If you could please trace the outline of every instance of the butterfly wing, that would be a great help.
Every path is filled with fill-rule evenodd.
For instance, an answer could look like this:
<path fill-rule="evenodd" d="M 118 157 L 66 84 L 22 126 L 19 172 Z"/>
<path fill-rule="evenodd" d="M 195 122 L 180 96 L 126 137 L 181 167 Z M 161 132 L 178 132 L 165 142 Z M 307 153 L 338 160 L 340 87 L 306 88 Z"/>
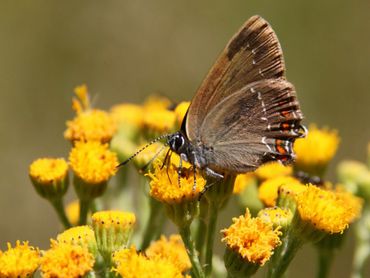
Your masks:
<path fill-rule="evenodd" d="M 285 67 L 281 48 L 276 35 L 269 24 L 265 20 L 258 16 L 254 16 L 245 22 L 245 23 L 229 42 L 201 85 L 193 99 L 190 106 L 183 126 L 190 141 L 194 140 L 199 137 L 200 128 L 206 116 L 212 108 L 216 105 L 224 98 L 246 86 L 248 84 L 259 80 L 275 78 L 283 78 Z"/>
<path fill-rule="evenodd" d="M 279 160 L 283 162 L 291 162 L 293 155 L 292 146 L 295 138 L 302 136 L 300 122 L 303 118 L 293 85 L 284 79 L 268 79 L 251 83 L 225 98 L 212 108 L 205 118 L 200 129 L 200 140 L 201 148 L 206 154 L 208 167 L 217 171 L 228 171 L 240 173 L 247 172 L 255 169 L 262 164 L 270 160 Z"/>

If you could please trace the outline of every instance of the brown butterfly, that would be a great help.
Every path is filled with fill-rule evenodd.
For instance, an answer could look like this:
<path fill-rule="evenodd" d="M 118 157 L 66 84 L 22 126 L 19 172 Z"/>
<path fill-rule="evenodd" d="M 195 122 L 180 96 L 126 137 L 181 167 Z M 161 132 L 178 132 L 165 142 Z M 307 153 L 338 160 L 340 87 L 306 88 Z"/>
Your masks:
<path fill-rule="evenodd" d="M 295 139 L 304 136 L 306 130 L 300 123 L 303 118 L 293 85 L 285 79 L 285 66 L 282 51 L 276 35 L 269 24 L 259 16 L 252 16 L 240 29 L 229 42 L 199 88 L 192 101 L 184 119 L 180 131 L 159 138 L 166 138 L 171 151 L 178 153 L 181 159 L 190 162 L 194 169 L 198 168 L 206 172 L 208 176 L 222 178 L 225 173 L 237 174 L 255 170 L 259 165 L 272 160 L 276 160 L 286 163 L 291 162 L 294 157 L 292 146 Z"/>

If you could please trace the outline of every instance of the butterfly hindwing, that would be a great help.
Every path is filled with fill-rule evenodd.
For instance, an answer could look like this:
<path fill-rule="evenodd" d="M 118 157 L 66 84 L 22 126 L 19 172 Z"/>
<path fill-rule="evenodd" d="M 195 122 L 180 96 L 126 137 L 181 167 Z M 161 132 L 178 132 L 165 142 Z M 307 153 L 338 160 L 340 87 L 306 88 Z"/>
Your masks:
<path fill-rule="evenodd" d="M 253 170 L 265 162 L 272 160 L 279 160 L 283 162 L 289 162 L 293 155 L 292 146 L 294 139 L 301 136 L 300 127 L 302 115 L 293 85 L 284 79 L 268 79 L 252 83 L 225 98 L 212 108 L 205 118 L 200 129 L 200 140 L 203 145 L 210 168 L 241 173 Z"/>
<path fill-rule="evenodd" d="M 192 101 L 186 119 L 185 128 L 188 137 L 191 141 L 198 137 L 204 119 L 211 109 L 223 99 L 233 93 L 240 90 L 248 84 L 259 80 L 284 77 L 285 68 L 283 56 L 279 42 L 274 32 L 269 24 L 262 18 L 258 16 L 253 16 L 248 20 L 234 36 L 227 45 L 201 85 Z"/>

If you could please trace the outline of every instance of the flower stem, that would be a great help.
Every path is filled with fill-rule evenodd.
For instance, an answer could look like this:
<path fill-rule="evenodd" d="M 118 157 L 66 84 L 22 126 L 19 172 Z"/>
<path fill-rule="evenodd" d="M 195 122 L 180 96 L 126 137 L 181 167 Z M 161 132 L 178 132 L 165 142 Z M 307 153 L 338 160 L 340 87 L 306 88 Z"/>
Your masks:
<path fill-rule="evenodd" d="M 62 200 L 61 198 L 56 198 L 58 199 L 51 200 L 51 204 L 52 204 L 54 208 L 57 213 L 60 220 L 66 229 L 71 227 L 71 225 L 65 213 L 65 212 Z"/>
<path fill-rule="evenodd" d="M 202 199 L 200 203 L 200 214 L 198 220 L 198 224 L 196 232 L 196 248 L 198 252 L 200 262 L 203 262 L 204 256 L 205 243 L 207 232 L 206 234 L 207 228 L 207 220 L 208 206 L 208 202 L 204 199 Z"/>
<path fill-rule="evenodd" d="M 143 236 L 143 240 L 141 244 L 141 250 L 145 250 L 153 239 L 157 239 L 161 233 L 166 219 L 166 215 L 164 212 L 163 205 L 159 202 L 153 198 L 150 197 L 150 213 L 149 217 Z"/>
<path fill-rule="evenodd" d="M 181 236 L 187 251 L 190 260 L 192 265 L 192 271 L 194 275 L 195 278 L 204 278 L 205 276 L 202 269 L 199 259 L 197 255 L 197 252 L 195 248 L 195 245 L 191 237 L 190 228 L 189 224 L 185 226 L 179 227 L 179 232 Z"/>
<path fill-rule="evenodd" d="M 210 202 L 208 208 L 208 219 L 206 237 L 206 241 L 205 262 L 205 271 L 206 277 L 210 277 L 212 272 L 212 267 L 213 249 L 215 233 L 217 222 L 218 214 L 218 210 L 217 206 L 215 206 L 214 202 Z"/>
<path fill-rule="evenodd" d="M 91 201 L 92 200 L 84 200 L 80 199 L 80 212 L 79 225 L 85 225 L 87 221 L 87 217 L 89 209 L 90 209 Z"/>
<path fill-rule="evenodd" d="M 318 253 L 318 264 L 319 266 L 316 278 L 324 278 L 328 277 L 330 271 L 330 267 L 331 267 L 333 261 L 334 255 L 333 256 L 334 251 L 333 249 L 323 248 L 321 248 Z"/>
<path fill-rule="evenodd" d="M 370 220 L 370 209 L 367 205 L 363 210 L 363 214 L 355 226 L 355 248 L 353 262 L 353 267 L 351 277 L 354 278 L 359 278 L 364 277 L 364 267 L 370 255 L 370 237 L 369 228 L 368 224 Z"/>
<path fill-rule="evenodd" d="M 288 267 L 290 263 L 296 254 L 303 244 L 303 241 L 296 236 L 292 233 L 288 233 L 288 235 L 282 240 L 282 244 L 278 247 L 271 259 L 267 275 L 267 277 L 272 278 L 277 278 L 284 277 L 284 274 Z"/>

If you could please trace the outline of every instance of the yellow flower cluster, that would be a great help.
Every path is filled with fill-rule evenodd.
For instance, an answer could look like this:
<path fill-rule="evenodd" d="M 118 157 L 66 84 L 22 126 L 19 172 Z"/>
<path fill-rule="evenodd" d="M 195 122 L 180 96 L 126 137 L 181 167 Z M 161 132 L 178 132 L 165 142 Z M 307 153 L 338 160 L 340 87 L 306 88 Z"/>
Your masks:
<path fill-rule="evenodd" d="M 166 259 L 164 259 L 160 256 L 148 257 L 141 253 L 138 253 L 134 247 L 118 251 L 114 253 L 113 260 L 116 265 L 113 270 L 122 277 L 129 278 L 180 278 L 185 277 L 181 272 L 179 268 L 175 265 Z"/>

